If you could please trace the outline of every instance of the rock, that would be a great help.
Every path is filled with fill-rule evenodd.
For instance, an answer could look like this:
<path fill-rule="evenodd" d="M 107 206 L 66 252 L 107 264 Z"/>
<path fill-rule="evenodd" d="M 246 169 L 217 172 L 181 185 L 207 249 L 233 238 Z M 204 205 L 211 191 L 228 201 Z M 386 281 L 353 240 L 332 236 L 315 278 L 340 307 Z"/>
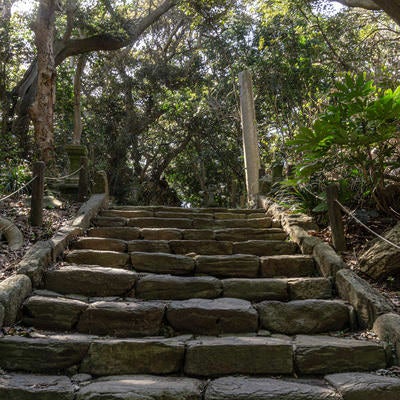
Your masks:
<path fill-rule="evenodd" d="M 215 212 L 214 215 L 215 220 L 226 220 L 239 219 L 244 220 L 248 217 L 246 216 L 248 215 L 244 214 L 229 212 Z"/>
<path fill-rule="evenodd" d="M 104 217 L 97 217 L 92 220 L 93 225 L 99 227 L 122 227 L 127 225 L 127 221 L 129 221 L 125 218 L 117 217 L 106 217 L 102 216 Z"/>
<path fill-rule="evenodd" d="M 335 252 L 331 246 L 324 242 L 318 244 L 313 247 L 313 255 L 320 272 L 322 276 L 327 277 L 335 277 L 336 273 L 342 269 L 346 267 L 346 266 L 341 257 Z"/>
<path fill-rule="evenodd" d="M 226 241 L 204 240 L 181 240 L 179 241 L 171 241 L 170 246 L 173 253 L 178 254 L 187 254 L 191 253 L 211 255 L 232 255 L 232 242 Z"/>
<path fill-rule="evenodd" d="M 283 277 L 297 277 L 312 276 L 316 274 L 314 261 L 312 257 L 304 255 L 280 255 L 276 256 L 260 257 L 261 269 L 261 276 L 266 278 Z"/>
<path fill-rule="evenodd" d="M 50 297 L 33 296 L 26 300 L 23 306 L 23 323 L 27 326 L 33 326 L 36 328 L 43 329 L 69 331 L 76 325 L 82 312 L 88 307 L 88 304 L 81 301 L 59 297 L 54 298 Z"/>
<path fill-rule="evenodd" d="M 0 217 L 0 231 L 2 235 L 4 235 L 7 241 L 9 249 L 13 251 L 19 250 L 23 245 L 24 239 L 22 233 L 12 221 L 8 219 Z"/>
<path fill-rule="evenodd" d="M 325 376 L 325 379 L 343 396 L 344 400 L 361 400 L 365 399 L 372 400 L 398 400 L 400 397 L 400 379 L 391 377 L 381 376 L 375 374 L 365 373 L 356 373 L 344 373 Z"/>
<path fill-rule="evenodd" d="M 215 240 L 215 234 L 213 230 L 201 229 L 187 229 L 183 230 L 183 239 L 186 240 Z"/>
<path fill-rule="evenodd" d="M 373 331 L 378 335 L 380 339 L 392 344 L 395 348 L 397 356 L 397 364 L 400 359 L 400 315 L 393 313 L 388 313 L 380 316 L 375 320 L 373 327 Z"/>
<path fill-rule="evenodd" d="M 392 306 L 377 290 L 372 287 L 355 273 L 348 269 L 341 269 L 336 276 L 336 284 L 340 297 L 350 302 L 357 312 L 359 325 L 363 328 L 372 328 L 374 322 L 379 315 L 392 311 Z"/>
<path fill-rule="evenodd" d="M 72 226 L 81 228 L 85 230 L 89 228 L 91 221 L 94 217 L 98 215 L 100 209 L 107 207 L 108 201 L 108 194 L 104 192 L 101 193 L 93 194 L 80 208 L 77 213 L 77 217 L 72 221 Z M 105 171 L 98 171 L 101 173 L 105 174 Z"/>
<path fill-rule="evenodd" d="M 232 279 L 226 279 L 222 281 L 223 285 L 223 293 L 225 297 L 228 297 L 244 299 L 251 301 L 274 300 L 280 300 L 284 301 L 288 299 L 287 281 L 283 279 L 243 279 L 236 278 Z"/>
<path fill-rule="evenodd" d="M 219 277 L 236 277 L 253 278 L 258 276 L 259 264 L 259 258 L 252 255 L 223 255 L 219 256 L 195 256 L 196 266 L 195 270 L 196 274 L 207 274 Z"/>
<path fill-rule="evenodd" d="M 85 249 L 98 250 L 120 252 L 126 252 L 127 248 L 127 245 L 125 241 L 117 239 L 106 238 L 84 237 L 80 237 L 77 241 L 72 244 L 72 249 Z"/>
<path fill-rule="evenodd" d="M 152 217 L 154 216 L 154 212 L 150 210 L 125 210 L 109 209 L 111 210 L 106 210 L 102 211 L 101 215 L 105 217 L 113 217 L 132 218 L 148 217 Z"/>
<path fill-rule="evenodd" d="M 74 400 L 74 388 L 69 378 L 65 376 L 28 375 L 26 374 L 8 374 L 4 375 L 0 375 L 0 397 L 4 399 L 15 400 L 29 400 L 33 399 L 48 400 Z"/>
<path fill-rule="evenodd" d="M 169 228 L 186 229 L 190 229 L 192 226 L 192 220 L 187 218 L 167 218 L 169 219 L 159 218 L 144 217 L 142 218 L 132 218 L 128 220 L 128 226 L 136 227 L 141 228 Z"/>
<path fill-rule="evenodd" d="M 187 275 L 193 273 L 195 267 L 193 258 L 185 256 L 162 253 L 155 253 L 135 252 L 131 254 L 131 262 L 134 268 L 138 271 L 162 274 L 183 275 Z"/>
<path fill-rule="evenodd" d="M 378 281 L 386 279 L 391 276 L 395 278 L 399 276 L 400 268 L 400 249 L 399 249 L 380 239 L 376 239 L 372 243 L 371 247 L 360 256 L 359 263 L 361 271 L 373 279 Z M 400 223 L 397 223 L 393 228 L 383 235 L 389 241 L 396 244 L 400 243 Z"/>
<path fill-rule="evenodd" d="M 15 322 L 17 315 L 18 311 L 24 300 L 32 291 L 32 287 L 31 280 L 25 275 L 16 275 L 10 277 L 6 279 L 0 283 L 0 304 L 3 306 L 4 310 L 3 324 L 7 326 L 11 325 Z"/>
<path fill-rule="evenodd" d="M 120 400 L 142 400 L 146 399 L 159 400 L 199 400 L 202 398 L 203 382 L 194 379 L 173 377 L 137 376 L 118 376 L 99 379 L 80 389 L 77 395 L 77 400 L 93 400 L 97 399 Z"/>
<path fill-rule="evenodd" d="M 187 343 L 186 357 L 184 370 L 185 374 L 196 376 L 211 377 L 233 374 L 244 374 L 248 375 L 261 374 L 291 374 L 293 370 L 293 353 L 291 341 L 275 338 L 253 337 L 227 337 L 223 338 L 206 338 L 199 340 L 194 340 Z"/>
<path fill-rule="evenodd" d="M 36 373 L 64 371 L 70 367 L 80 363 L 89 349 L 90 339 L 88 338 L 75 335 L 61 335 L 51 338 L 27 338 L 19 336 L 7 336 L 0 339 L 0 368 L 10 371 L 23 371 Z"/>
<path fill-rule="evenodd" d="M 202 299 L 192 299 L 184 301 L 173 301 L 168 304 L 166 316 L 168 322 L 177 332 L 187 332 L 200 334 L 215 335 L 226 333 L 255 332 L 258 328 L 258 315 L 256 310 L 252 307 L 250 302 L 236 299 L 223 298 L 214 300 Z"/>
<path fill-rule="evenodd" d="M 289 295 L 291 300 L 319 299 L 330 299 L 332 296 L 332 283 L 330 279 L 324 278 L 296 278 L 294 279 L 288 279 L 288 285 Z"/>
<path fill-rule="evenodd" d="M 90 381 L 93 379 L 92 375 L 88 374 L 81 373 L 77 374 L 76 374 L 72 376 L 71 377 L 71 381 L 78 384 Z"/>
<path fill-rule="evenodd" d="M 128 242 L 128 252 L 137 252 L 158 253 L 171 253 L 170 249 L 169 242 L 165 240 L 137 240 Z"/>
<path fill-rule="evenodd" d="M 109 238 L 118 239 L 126 241 L 139 239 L 140 235 L 140 231 L 138 228 L 128 227 L 105 227 L 101 228 L 93 228 L 88 231 L 88 236 L 92 237 L 96 237 Z"/>
<path fill-rule="evenodd" d="M 160 331 L 165 308 L 165 304 L 153 302 L 124 302 L 98 301 L 90 305 L 81 315 L 77 328 L 78 332 L 121 337 L 129 337 L 151 335 L 158 335 Z"/>
<path fill-rule="evenodd" d="M 339 372 L 356 371 L 371 371 L 386 367 L 386 353 L 385 348 L 381 345 L 376 343 L 350 339 L 337 338 L 329 336 L 306 336 L 300 335 L 296 337 L 295 364 L 300 374 L 326 374 Z"/>
<path fill-rule="evenodd" d="M 287 302 L 289 303 L 274 301 L 265 301 L 256 305 L 257 310 L 259 311 L 261 324 L 263 328 L 272 331 L 286 334 L 313 333 L 318 333 L 341 330 L 349 327 L 349 309 L 345 304 L 339 301 L 319 300 L 298 300 Z"/>
<path fill-rule="evenodd" d="M 215 227 L 220 228 L 218 229 L 225 228 L 270 228 L 272 224 L 271 218 L 265 218 L 239 219 L 224 219 L 215 221 Z"/>
<path fill-rule="evenodd" d="M 64 266 L 58 270 L 48 270 L 45 274 L 45 285 L 48 290 L 63 294 L 81 294 L 87 296 L 97 297 L 116 296 L 133 296 L 135 283 L 137 279 L 137 274 L 131 271 L 120 269 L 91 266 Z"/>
<path fill-rule="evenodd" d="M 229 229 L 223 229 L 215 231 L 215 236 L 216 240 L 234 241 L 257 240 L 286 240 L 287 235 L 282 229 L 272 228 L 263 229 L 251 228 L 231 228 Z"/>
<path fill-rule="evenodd" d="M 136 297 L 148 300 L 157 299 L 180 300 L 184 300 L 192 298 L 214 298 L 219 297 L 222 291 L 222 285 L 220 280 L 212 277 L 178 277 L 167 275 L 148 275 L 139 279 L 136 289 Z"/>
<path fill-rule="evenodd" d="M 155 213 L 155 217 L 172 219 L 179 218 L 198 218 L 209 219 L 213 219 L 213 214 L 211 213 L 198 212 L 178 211 L 156 211 Z"/>
<path fill-rule="evenodd" d="M 269 240 L 249 240 L 242 242 L 237 242 L 233 243 L 233 254 L 253 254 L 259 256 L 286 255 L 293 254 L 297 252 L 297 245 L 292 242 L 288 242 Z"/>
<path fill-rule="evenodd" d="M 205 395 L 205 400 L 295 400 L 342 400 L 341 396 L 331 389 L 327 387 L 295 382 L 296 381 L 286 381 L 281 379 L 261 378 L 239 377 L 226 377 L 213 380 L 207 387 Z"/>
<path fill-rule="evenodd" d="M 182 239 L 182 231 L 178 229 L 168 228 L 143 228 L 145 229 L 141 229 L 141 236 L 146 240 L 178 240 Z"/>
<path fill-rule="evenodd" d="M 79 264 L 83 264 L 96 265 L 108 267 L 127 267 L 130 258 L 128 254 L 112 251 L 88 250 L 75 250 L 67 254 L 65 258 L 67 262 Z"/>
<path fill-rule="evenodd" d="M 99 376 L 104 375 L 139 374 L 141 373 L 160 374 L 164 374 L 177 373 L 182 369 L 185 349 L 184 342 L 178 339 L 144 338 L 146 339 L 119 339 L 97 340 L 92 343 L 88 353 L 81 366 L 80 372 L 88 373 Z"/>

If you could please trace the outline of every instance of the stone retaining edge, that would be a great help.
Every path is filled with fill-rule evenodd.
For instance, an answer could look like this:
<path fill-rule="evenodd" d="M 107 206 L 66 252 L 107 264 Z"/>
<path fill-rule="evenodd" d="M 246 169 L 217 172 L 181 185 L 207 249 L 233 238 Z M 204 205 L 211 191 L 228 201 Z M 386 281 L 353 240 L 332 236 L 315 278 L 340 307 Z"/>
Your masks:
<path fill-rule="evenodd" d="M 348 268 L 339 254 L 329 245 L 318 238 L 310 235 L 308 231 L 318 230 L 317 225 L 312 222 L 312 218 L 304 214 L 288 214 L 286 209 L 264 196 L 259 196 L 259 205 L 270 213 L 272 217 L 280 222 L 283 228 L 288 234 L 291 240 L 298 244 L 302 254 L 313 255 L 322 276 L 332 278 L 341 298 L 347 301 L 353 306 L 357 313 L 359 327 L 371 329 L 377 334 L 380 339 L 388 342 L 395 347 L 397 357 L 396 364 L 400 366 L 400 315 L 394 313 L 392 304 L 366 281 Z"/>
<path fill-rule="evenodd" d="M 32 287 L 40 287 L 45 269 L 60 256 L 74 238 L 79 235 L 90 226 L 91 219 L 97 215 L 101 208 L 108 208 L 108 196 L 105 194 L 95 194 L 90 197 L 88 201 L 81 206 L 75 218 L 67 222 L 67 224 L 60 228 L 51 239 L 35 243 L 27 252 L 17 266 L 17 274 L 6 279 L 0 283 L 0 329 L 3 325 L 7 326 L 15 323 L 19 309 L 26 297 L 28 297 L 32 291 Z"/>

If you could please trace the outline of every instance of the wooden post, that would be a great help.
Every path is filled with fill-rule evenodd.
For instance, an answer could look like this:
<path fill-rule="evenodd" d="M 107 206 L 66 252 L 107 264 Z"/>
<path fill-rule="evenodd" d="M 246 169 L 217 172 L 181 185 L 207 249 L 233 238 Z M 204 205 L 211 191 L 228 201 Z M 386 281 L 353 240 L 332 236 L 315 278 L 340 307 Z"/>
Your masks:
<path fill-rule="evenodd" d="M 37 177 L 32 183 L 31 208 L 31 213 L 30 218 L 32 226 L 41 226 L 43 222 L 43 208 L 44 186 L 44 180 L 45 162 L 36 162 L 33 166 L 33 177 Z"/>
<path fill-rule="evenodd" d="M 346 251 L 346 244 L 344 232 L 344 228 L 342 219 L 342 215 L 340 207 L 336 201 L 339 195 L 339 190 L 337 184 L 332 184 L 328 186 L 326 191 L 327 197 L 328 212 L 330 223 L 332 235 L 333 244 L 334 248 L 338 251 Z"/>
<path fill-rule="evenodd" d="M 88 195 L 89 189 L 88 167 L 88 157 L 82 157 L 81 156 L 80 161 L 81 168 L 79 176 L 79 182 L 78 201 L 82 202 L 86 200 Z"/>
<path fill-rule="evenodd" d="M 246 181 L 247 193 L 247 202 L 255 201 L 259 193 L 259 175 L 260 163 L 257 134 L 254 101 L 252 79 L 250 71 L 244 71 L 239 74 L 241 113 L 242 127 L 243 137 L 244 157 Z"/>

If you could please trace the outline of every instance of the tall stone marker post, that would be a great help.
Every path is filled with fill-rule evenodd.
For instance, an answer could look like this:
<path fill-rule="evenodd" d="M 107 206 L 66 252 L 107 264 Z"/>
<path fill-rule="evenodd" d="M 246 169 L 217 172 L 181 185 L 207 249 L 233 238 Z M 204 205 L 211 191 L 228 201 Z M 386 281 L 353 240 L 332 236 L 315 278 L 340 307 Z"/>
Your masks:
<path fill-rule="evenodd" d="M 249 204 L 254 202 L 257 203 L 257 199 L 259 192 L 259 181 L 260 159 L 259 155 L 257 131 L 256 124 L 254 98 L 253 92 L 252 77 L 250 72 L 246 70 L 239 74 L 240 97 L 241 109 L 241 116 L 243 137 L 244 157 L 245 170 L 247 193 L 247 200 Z"/>

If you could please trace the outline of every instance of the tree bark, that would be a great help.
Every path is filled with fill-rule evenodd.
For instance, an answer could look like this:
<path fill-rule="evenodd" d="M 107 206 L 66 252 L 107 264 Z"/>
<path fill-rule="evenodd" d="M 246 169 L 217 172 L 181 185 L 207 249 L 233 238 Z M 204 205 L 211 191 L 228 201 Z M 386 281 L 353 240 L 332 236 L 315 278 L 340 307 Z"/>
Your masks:
<path fill-rule="evenodd" d="M 83 72 L 87 61 L 87 56 L 84 54 L 79 57 L 77 63 L 74 79 L 74 121 L 73 144 L 81 144 L 82 129 L 81 108 L 81 85 Z"/>
<path fill-rule="evenodd" d="M 41 0 L 40 3 L 36 22 L 34 26 L 35 42 L 37 49 L 37 89 L 35 101 L 30 108 L 30 114 L 34 127 L 35 141 L 37 145 L 40 159 L 47 164 L 54 161 L 54 128 L 53 124 L 55 97 L 55 85 L 56 81 L 55 70 L 54 45 L 55 24 L 56 0 Z"/>

